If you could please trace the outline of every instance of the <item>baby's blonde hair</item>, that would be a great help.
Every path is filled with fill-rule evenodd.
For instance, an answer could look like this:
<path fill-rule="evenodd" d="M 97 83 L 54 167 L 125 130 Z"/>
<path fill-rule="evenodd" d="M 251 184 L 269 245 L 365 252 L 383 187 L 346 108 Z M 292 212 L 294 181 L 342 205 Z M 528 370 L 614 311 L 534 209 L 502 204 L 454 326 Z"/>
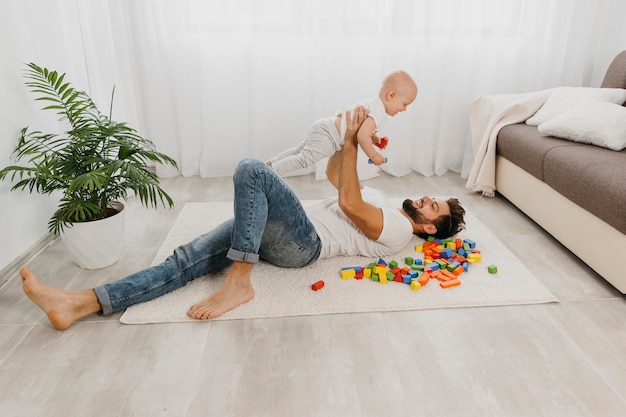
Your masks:
<path fill-rule="evenodd" d="M 381 88 L 381 93 L 385 93 L 391 90 L 395 90 L 401 92 L 404 90 L 417 89 L 416 85 L 413 79 L 407 72 L 400 70 L 391 73 L 384 78 Z"/>

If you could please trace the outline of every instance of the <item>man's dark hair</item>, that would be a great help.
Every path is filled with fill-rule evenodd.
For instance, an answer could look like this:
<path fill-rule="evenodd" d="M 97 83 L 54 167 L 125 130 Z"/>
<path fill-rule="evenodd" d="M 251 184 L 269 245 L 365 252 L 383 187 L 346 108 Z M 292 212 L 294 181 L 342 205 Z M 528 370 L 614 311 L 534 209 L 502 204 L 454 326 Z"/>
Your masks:
<path fill-rule="evenodd" d="M 430 236 L 440 239 L 445 239 L 450 237 L 465 229 L 465 223 L 464 219 L 465 211 L 457 198 L 452 197 L 446 200 L 450 208 L 450 215 L 442 215 L 432 221 L 437 230 L 434 234 L 430 235 L 424 232 L 415 233 L 421 238 L 426 239 Z"/>

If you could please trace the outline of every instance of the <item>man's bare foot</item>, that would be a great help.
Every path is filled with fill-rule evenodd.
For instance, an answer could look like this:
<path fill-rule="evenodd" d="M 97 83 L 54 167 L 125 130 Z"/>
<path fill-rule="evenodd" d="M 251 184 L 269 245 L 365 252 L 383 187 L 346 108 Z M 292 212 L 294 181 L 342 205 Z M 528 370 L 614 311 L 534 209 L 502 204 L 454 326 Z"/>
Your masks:
<path fill-rule="evenodd" d="M 253 299 L 254 295 L 254 291 L 250 281 L 250 276 L 253 264 L 238 262 L 234 262 L 230 272 L 223 285 L 219 290 L 209 297 L 192 306 L 187 313 L 188 317 L 201 320 L 213 319 Z"/>
<path fill-rule="evenodd" d="M 25 267 L 22 267 L 19 272 L 23 283 L 23 289 L 25 293 L 30 299 L 34 303 L 45 312 L 51 324 L 58 330 L 65 330 L 75 321 L 85 316 L 96 312 L 101 309 L 94 292 L 91 290 L 77 291 L 66 291 L 45 284 L 39 281 L 32 272 Z"/>
<path fill-rule="evenodd" d="M 188 316 L 195 319 L 204 320 L 212 319 L 221 315 L 253 299 L 254 293 L 252 286 L 245 288 L 234 285 L 225 285 L 211 296 L 192 306 L 187 313 Z"/>

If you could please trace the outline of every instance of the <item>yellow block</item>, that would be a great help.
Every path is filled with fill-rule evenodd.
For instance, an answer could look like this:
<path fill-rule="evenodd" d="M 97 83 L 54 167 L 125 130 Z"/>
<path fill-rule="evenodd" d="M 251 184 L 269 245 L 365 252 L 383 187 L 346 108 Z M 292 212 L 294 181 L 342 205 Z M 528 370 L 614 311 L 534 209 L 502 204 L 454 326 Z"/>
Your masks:
<path fill-rule="evenodd" d="M 363 271 L 363 277 L 366 278 L 371 278 L 372 270 L 371 268 L 365 268 Z"/>
<path fill-rule="evenodd" d="M 341 278 L 344 279 L 348 279 L 353 278 L 356 276 L 356 272 L 355 269 L 344 269 L 346 270 L 341 270 Z"/>
<path fill-rule="evenodd" d="M 479 262 L 483 259 L 482 258 L 481 254 L 476 253 L 472 253 L 472 254 L 467 255 L 467 259 L 469 263 L 474 263 Z"/>
<path fill-rule="evenodd" d="M 375 266 L 373 272 L 379 275 L 386 275 L 387 272 L 387 268 L 383 266 Z"/>
<path fill-rule="evenodd" d="M 415 251 L 418 252 L 423 252 L 423 245 L 416 245 L 415 247 Z"/>
<path fill-rule="evenodd" d="M 386 273 L 379 275 L 379 280 L 381 284 L 387 284 L 388 280 L 386 274 Z"/>
<path fill-rule="evenodd" d="M 415 291 L 417 291 L 421 289 L 421 285 L 418 281 L 417 279 L 413 279 L 410 284 L 410 288 Z"/>

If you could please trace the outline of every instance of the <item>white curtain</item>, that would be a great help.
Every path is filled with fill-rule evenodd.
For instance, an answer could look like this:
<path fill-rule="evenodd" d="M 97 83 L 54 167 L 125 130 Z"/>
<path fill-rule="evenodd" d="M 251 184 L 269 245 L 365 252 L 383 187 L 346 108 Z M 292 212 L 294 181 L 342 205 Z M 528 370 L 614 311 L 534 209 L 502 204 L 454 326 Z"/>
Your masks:
<path fill-rule="evenodd" d="M 608 31 L 621 28 L 625 9 L 622 0 L 178 0 L 89 0 L 23 0 L 18 2 L 2 0 L 2 11 L 28 15 L 20 27 L 38 47 L 34 57 L 19 57 L 66 73 L 77 87 L 88 90 L 99 104 L 108 109 L 112 85 L 116 86 L 113 119 L 126 121 L 180 163 L 180 175 L 229 176 L 240 159 L 250 156 L 265 160 L 288 147 L 298 145 L 313 120 L 330 115 L 342 105 L 375 95 L 385 74 L 397 69 L 407 70 L 418 83 L 419 95 L 408 111 L 391 119 L 381 132 L 390 138 L 384 171 L 401 176 L 413 170 L 425 175 L 440 174 L 450 170 L 467 174 L 472 161 L 468 135 L 467 102 L 481 95 L 531 91 L 559 85 L 598 86 L 608 59 L 623 48 L 624 30 L 619 41 L 607 42 Z M 178 175 L 171 170 L 159 169 L 162 176 Z M 50 33 L 52 20 L 56 33 Z"/>

